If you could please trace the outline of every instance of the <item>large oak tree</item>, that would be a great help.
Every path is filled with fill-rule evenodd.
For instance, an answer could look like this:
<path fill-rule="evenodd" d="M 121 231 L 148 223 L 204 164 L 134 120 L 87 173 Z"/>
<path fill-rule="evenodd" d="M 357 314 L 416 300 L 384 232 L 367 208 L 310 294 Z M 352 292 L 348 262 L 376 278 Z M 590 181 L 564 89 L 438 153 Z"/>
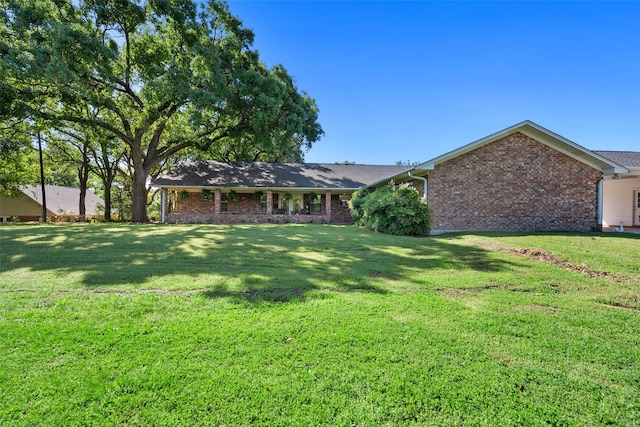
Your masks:
<path fill-rule="evenodd" d="M 133 171 L 132 186 L 132 221 L 147 222 L 146 203 L 148 179 L 152 171 L 169 158 L 187 150 L 220 153 L 248 152 L 259 159 L 259 153 L 276 153 L 286 159 L 298 159 L 322 134 L 315 101 L 298 89 L 283 66 L 267 68 L 252 47 L 253 33 L 231 14 L 225 2 L 211 0 L 203 4 L 190 0 L 0 0 L 2 6 L 0 36 L 0 95 L 3 101 L 13 106 L 9 112 L 2 110 L 0 114 L 19 114 L 57 126 L 73 123 L 101 129 L 123 142 Z M 87 115 L 88 109 L 96 114 Z"/>

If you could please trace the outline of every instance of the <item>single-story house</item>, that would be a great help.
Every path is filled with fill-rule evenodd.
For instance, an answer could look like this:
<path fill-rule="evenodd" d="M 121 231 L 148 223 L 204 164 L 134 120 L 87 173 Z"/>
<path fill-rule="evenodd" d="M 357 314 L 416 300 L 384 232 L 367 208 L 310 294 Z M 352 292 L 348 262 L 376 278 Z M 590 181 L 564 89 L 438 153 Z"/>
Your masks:
<path fill-rule="evenodd" d="M 530 121 L 520 123 L 415 166 L 315 164 L 191 162 L 177 167 L 153 183 L 163 191 L 162 222 L 316 222 L 349 223 L 350 217 L 347 203 L 353 192 L 362 187 L 375 188 L 390 183 L 409 183 L 417 188 L 430 205 L 432 232 L 497 230 L 530 231 L 592 231 L 624 221 L 627 226 L 640 222 L 640 153 L 631 152 L 591 151 Z"/>
<path fill-rule="evenodd" d="M 39 221 L 42 216 L 42 192 L 40 183 L 35 185 L 23 185 L 18 187 L 22 193 L 19 197 L 10 197 L 0 194 L 0 222 L 19 221 L 17 222 Z M 47 213 L 47 218 L 54 222 L 78 220 L 79 215 L 79 206 L 80 190 L 76 188 L 52 185 L 45 185 Z M 104 210 L 104 201 L 88 189 L 85 198 L 86 216 L 95 216 L 102 215 Z"/>
<path fill-rule="evenodd" d="M 259 223 L 269 222 L 280 223 L 284 222 L 351 223 L 348 201 L 354 191 L 378 181 L 383 177 L 397 174 L 411 168 L 407 166 L 390 165 L 322 164 L 287 163 L 196 161 L 177 166 L 166 175 L 154 181 L 153 185 L 162 189 L 162 222 Z"/>

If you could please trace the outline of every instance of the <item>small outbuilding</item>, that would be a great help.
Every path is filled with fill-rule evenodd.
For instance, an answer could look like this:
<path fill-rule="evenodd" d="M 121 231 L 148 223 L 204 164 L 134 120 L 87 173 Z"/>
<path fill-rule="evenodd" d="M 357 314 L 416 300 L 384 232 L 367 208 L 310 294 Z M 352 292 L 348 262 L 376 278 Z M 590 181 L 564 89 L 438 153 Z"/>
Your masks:
<path fill-rule="evenodd" d="M 39 221 L 42 217 L 42 209 L 43 201 L 41 184 L 19 186 L 21 193 L 18 197 L 11 197 L 0 194 L 0 222 L 19 221 L 17 222 Z M 68 221 L 76 221 L 79 217 L 79 210 L 80 190 L 77 188 L 52 185 L 45 185 L 47 218 L 53 222 Z M 86 194 L 85 204 L 87 216 L 102 216 L 104 211 L 104 201 L 92 192 L 88 190 Z"/>

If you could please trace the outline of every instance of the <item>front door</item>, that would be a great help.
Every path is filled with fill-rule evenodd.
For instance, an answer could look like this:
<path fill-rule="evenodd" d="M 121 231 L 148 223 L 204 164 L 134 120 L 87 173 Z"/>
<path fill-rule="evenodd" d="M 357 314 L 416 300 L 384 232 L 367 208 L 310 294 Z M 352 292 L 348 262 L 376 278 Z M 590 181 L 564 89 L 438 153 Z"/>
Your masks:
<path fill-rule="evenodd" d="M 633 218 L 633 225 L 636 226 L 640 226 L 640 190 L 635 190 L 634 193 L 634 205 Z"/>

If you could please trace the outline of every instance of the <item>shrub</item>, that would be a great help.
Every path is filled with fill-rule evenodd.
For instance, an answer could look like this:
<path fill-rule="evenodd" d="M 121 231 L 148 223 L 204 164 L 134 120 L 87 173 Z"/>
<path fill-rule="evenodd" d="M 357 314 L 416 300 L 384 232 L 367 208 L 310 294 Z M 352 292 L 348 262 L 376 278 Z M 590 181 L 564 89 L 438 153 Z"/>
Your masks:
<path fill-rule="evenodd" d="M 363 225 L 361 222 L 364 216 L 364 204 L 367 198 L 371 193 L 368 188 L 363 188 L 353 193 L 351 200 L 349 202 L 350 211 L 353 224 L 358 225 Z"/>
<path fill-rule="evenodd" d="M 367 189 L 358 190 L 351 199 L 350 204 L 352 219 L 354 224 L 368 228 L 375 231 L 396 235 L 428 235 L 430 231 L 430 218 L 428 204 L 421 199 L 417 190 L 411 186 L 403 185 L 396 187 L 392 181 L 388 186 L 376 190 L 372 192 Z"/>

